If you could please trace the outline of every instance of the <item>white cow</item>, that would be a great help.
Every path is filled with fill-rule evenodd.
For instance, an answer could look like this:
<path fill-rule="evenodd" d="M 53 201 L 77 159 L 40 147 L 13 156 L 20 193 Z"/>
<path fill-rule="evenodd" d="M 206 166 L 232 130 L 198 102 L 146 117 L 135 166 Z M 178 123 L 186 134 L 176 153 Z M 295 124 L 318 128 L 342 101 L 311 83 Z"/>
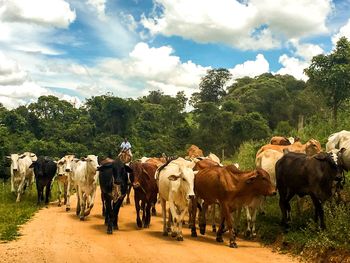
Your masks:
<path fill-rule="evenodd" d="M 78 192 L 77 205 L 77 213 L 82 221 L 90 214 L 91 210 L 94 205 L 98 174 L 97 169 L 98 165 L 97 156 L 93 155 L 88 155 L 87 157 L 82 159 L 83 160 L 78 160 L 74 161 L 73 170 L 73 179 L 77 187 Z"/>
<path fill-rule="evenodd" d="M 344 164 L 343 164 L 347 170 L 350 170 L 350 132 L 345 130 L 340 131 L 329 136 L 328 141 L 326 145 L 326 151 L 328 152 L 334 149 L 338 149 L 345 148 L 345 151 L 343 152 L 342 157 Z"/>
<path fill-rule="evenodd" d="M 182 230 L 182 224 L 185 214 L 188 210 L 189 202 L 190 198 L 194 197 L 194 173 L 192 169 L 193 164 L 190 162 L 182 158 L 175 159 L 166 165 L 159 167 L 155 175 L 159 190 L 159 194 L 161 202 L 163 219 L 163 235 L 168 236 L 168 230 L 171 230 L 173 238 L 176 236 L 178 241 L 183 241 Z M 169 201 L 170 210 L 168 220 L 168 229 L 166 226 L 166 202 Z"/>
<path fill-rule="evenodd" d="M 63 157 L 57 162 L 57 182 L 59 190 L 58 195 L 58 206 L 62 206 L 61 205 L 62 185 L 63 186 L 64 196 L 64 205 L 66 205 L 66 211 L 70 211 L 70 200 L 71 190 L 76 187 L 75 186 L 73 175 L 73 164 L 75 156 L 73 155 L 67 155 Z"/>
<path fill-rule="evenodd" d="M 27 152 L 23 154 L 12 154 L 6 158 L 11 159 L 11 192 L 17 193 L 17 197 L 16 202 L 20 202 L 21 196 L 24 192 L 27 186 L 31 187 L 34 180 L 34 172 L 33 168 L 29 168 L 33 161 L 36 161 L 37 159 L 36 155 L 32 153 Z"/>

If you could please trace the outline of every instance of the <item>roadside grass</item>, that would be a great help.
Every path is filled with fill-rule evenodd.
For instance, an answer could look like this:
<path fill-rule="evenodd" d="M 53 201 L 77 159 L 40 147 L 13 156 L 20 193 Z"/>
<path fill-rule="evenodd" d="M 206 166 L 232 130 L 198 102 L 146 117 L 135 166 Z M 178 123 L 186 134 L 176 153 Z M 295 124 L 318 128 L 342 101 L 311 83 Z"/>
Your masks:
<path fill-rule="evenodd" d="M 10 192 L 10 183 L 2 181 L 0 183 L 0 242 L 4 242 L 13 240 L 17 238 L 20 234 L 19 230 L 20 226 L 29 220 L 40 208 L 45 205 L 37 206 L 37 194 L 35 185 L 34 183 L 30 192 L 28 188 L 25 193 L 22 197 L 20 202 L 16 204 L 16 198 L 15 194 Z M 56 183 L 55 181 L 52 191 L 50 200 L 55 200 L 57 196 Z"/>
<path fill-rule="evenodd" d="M 326 230 L 320 230 L 317 224 L 313 221 L 314 213 L 314 208 L 310 197 L 306 197 L 301 214 L 297 213 L 296 198 L 294 197 L 291 202 L 292 212 L 292 219 L 289 231 L 285 233 L 280 225 L 281 219 L 281 213 L 278 202 L 279 198 L 278 195 L 274 197 L 267 197 L 264 206 L 265 214 L 258 213 L 256 224 L 258 240 L 267 245 L 271 245 L 281 252 L 289 252 L 300 255 L 310 260 L 315 260 L 324 259 L 326 263 L 332 259 L 337 262 L 345 257 L 350 260 L 350 177 L 347 173 L 346 183 L 342 193 L 342 198 L 343 202 L 337 203 L 333 199 L 326 202 L 324 207 Z M 255 153 L 262 143 L 253 141 L 242 144 L 239 153 L 234 157 L 234 161 L 239 163 L 242 170 L 255 168 Z M 243 229 L 245 229 L 246 220 L 245 215 L 242 216 L 243 222 Z"/>

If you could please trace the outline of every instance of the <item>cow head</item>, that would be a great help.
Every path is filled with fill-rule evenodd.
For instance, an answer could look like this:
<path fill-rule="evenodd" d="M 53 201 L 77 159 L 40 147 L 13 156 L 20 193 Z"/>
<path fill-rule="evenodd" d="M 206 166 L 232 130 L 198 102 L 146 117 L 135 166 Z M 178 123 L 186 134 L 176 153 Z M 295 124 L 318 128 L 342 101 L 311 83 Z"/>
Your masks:
<path fill-rule="evenodd" d="M 10 154 L 12 155 L 6 157 L 11 160 L 11 171 L 13 172 L 17 172 L 19 170 L 19 166 L 18 163 L 19 159 L 23 159 L 25 156 L 24 154 L 24 156 L 17 154 Z"/>
<path fill-rule="evenodd" d="M 320 142 L 314 139 L 310 139 L 306 144 L 305 149 L 305 153 L 310 156 L 311 156 L 318 153 L 322 150 Z"/>
<path fill-rule="evenodd" d="M 68 173 L 72 172 L 72 167 L 73 161 L 75 157 L 74 155 L 66 155 L 57 162 L 57 170 L 58 176 L 62 176 Z"/>
<path fill-rule="evenodd" d="M 245 183 L 249 185 L 252 189 L 252 191 L 259 195 L 270 196 L 276 195 L 277 192 L 275 187 L 272 183 L 269 175 L 265 170 L 261 169 L 256 169 L 246 178 Z"/>
<path fill-rule="evenodd" d="M 192 169 L 184 166 L 179 166 L 179 173 L 170 175 L 168 178 L 171 181 L 176 182 L 174 186 L 184 193 L 185 193 L 187 198 L 193 198 L 194 196 L 194 173 Z"/>

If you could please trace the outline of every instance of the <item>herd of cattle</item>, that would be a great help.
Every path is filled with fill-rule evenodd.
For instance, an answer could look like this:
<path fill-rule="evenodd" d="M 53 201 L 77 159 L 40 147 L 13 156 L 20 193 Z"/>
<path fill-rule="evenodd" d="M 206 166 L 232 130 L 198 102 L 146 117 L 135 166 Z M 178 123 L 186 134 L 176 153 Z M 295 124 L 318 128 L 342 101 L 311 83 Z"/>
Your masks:
<path fill-rule="evenodd" d="M 282 226 L 287 227 L 290 220 L 291 207 L 289 203 L 292 197 L 296 195 L 300 197 L 307 195 L 311 196 L 315 209 L 315 221 L 320 221 L 321 228 L 325 227 L 322 205 L 345 182 L 344 172 L 350 168 L 350 132 L 344 130 L 330 136 L 324 152 L 317 140 L 311 139 L 305 144 L 291 138 L 273 137 L 270 143 L 260 148 L 256 155 L 256 169 L 249 171 L 241 171 L 238 164 L 223 166 L 215 154 L 210 154 L 206 157 L 197 146 L 192 145 L 188 150 L 186 158 L 150 158 L 144 157 L 138 160 L 125 163 L 122 158 L 98 160 L 98 156 L 92 155 L 77 160 L 74 155 L 67 155 L 57 161 L 44 157 L 38 157 L 33 153 L 11 154 L 11 191 L 17 194 L 18 203 L 26 188 L 30 187 L 35 178 L 38 195 L 38 203 L 44 201 L 43 191 L 46 186 L 45 204 L 49 202 L 51 185 L 55 176 L 59 186 L 58 204 L 60 207 L 63 192 L 66 211 L 70 211 L 70 194 L 74 188 L 77 193 L 77 206 L 76 213 L 82 221 L 89 214 L 94 204 L 96 188 L 100 184 L 107 233 L 112 235 L 113 229 L 118 229 L 118 215 L 124 199 L 133 187 L 136 212 L 136 223 L 139 228 L 149 228 L 152 215 L 156 214 L 155 205 L 158 199 L 162 206 L 163 226 L 163 235 L 167 236 L 169 233 L 179 241 L 183 241 L 182 226 L 186 214 L 188 213 L 192 236 L 197 237 L 196 222 L 198 221 L 201 234 L 205 234 L 207 213 L 211 209 L 213 229 L 215 225 L 215 207 L 219 205 L 220 219 L 216 241 L 223 242 L 223 233 L 229 230 L 229 247 L 238 247 L 235 240 L 241 211 L 245 209 L 247 216 L 247 235 L 256 236 L 255 225 L 257 210 L 263 208 L 264 197 L 279 194 L 279 204 L 282 215 Z"/>

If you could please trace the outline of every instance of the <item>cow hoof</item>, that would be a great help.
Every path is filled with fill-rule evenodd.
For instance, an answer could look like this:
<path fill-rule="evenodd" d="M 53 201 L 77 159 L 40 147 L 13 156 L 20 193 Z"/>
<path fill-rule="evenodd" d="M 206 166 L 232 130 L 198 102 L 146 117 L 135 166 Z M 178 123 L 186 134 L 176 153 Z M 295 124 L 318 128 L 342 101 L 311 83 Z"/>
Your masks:
<path fill-rule="evenodd" d="M 171 237 L 175 238 L 177 235 L 177 233 L 176 232 L 172 232 L 171 235 Z"/>
<path fill-rule="evenodd" d="M 119 230 L 119 226 L 118 225 L 114 225 L 114 230 Z"/>
<path fill-rule="evenodd" d="M 238 247 L 236 243 L 237 242 L 230 242 L 229 247 L 232 248 L 238 248 Z"/>
<path fill-rule="evenodd" d="M 212 232 L 215 233 L 217 232 L 216 226 L 214 224 L 212 227 Z"/>
<path fill-rule="evenodd" d="M 219 242 L 223 242 L 223 238 L 221 237 L 216 237 L 216 241 Z"/>
<path fill-rule="evenodd" d="M 162 236 L 163 235 L 164 236 L 168 236 L 168 232 L 163 232 Z"/>
<path fill-rule="evenodd" d="M 86 219 L 84 217 L 80 217 L 80 221 L 84 221 Z"/>
<path fill-rule="evenodd" d="M 70 211 L 70 207 L 66 207 L 66 210 L 67 212 Z"/>
<path fill-rule="evenodd" d="M 245 237 L 249 238 L 251 235 L 251 231 L 249 230 L 248 229 L 245 233 Z"/>
<path fill-rule="evenodd" d="M 61 203 L 60 204 L 59 202 L 58 207 L 61 207 Z"/>
<path fill-rule="evenodd" d="M 113 230 L 111 229 L 107 229 L 107 234 L 112 234 L 113 232 Z"/>
<path fill-rule="evenodd" d="M 258 235 L 254 232 L 253 234 L 252 232 L 252 238 L 256 238 L 257 236 Z"/>
<path fill-rule="evenodd" d="M 183 237 L 182 236 L 178 236 L 177 239 L 177 241 L 183 241 Z"/>
<path fill-rule="evenodd" d="M 195 232 L 191 232 L 191 237 L 197 237 L 197 233 Z"/>
<path fill-rule="evenodd" d="M 201 235 L 205 235 L 205 231 L 206 233 L 205 228 L 200 228 L 200 233 Z"/>

